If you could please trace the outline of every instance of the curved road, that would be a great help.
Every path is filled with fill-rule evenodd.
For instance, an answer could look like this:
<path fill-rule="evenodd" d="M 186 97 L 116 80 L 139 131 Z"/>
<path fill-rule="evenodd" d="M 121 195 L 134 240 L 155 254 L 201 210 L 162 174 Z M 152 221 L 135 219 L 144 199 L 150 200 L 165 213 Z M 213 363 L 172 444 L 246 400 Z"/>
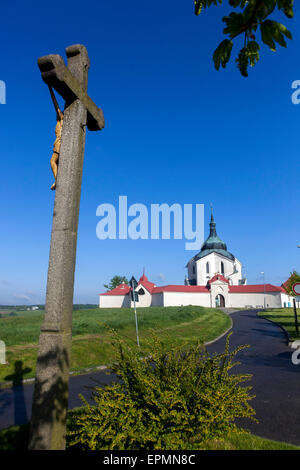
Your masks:
<path fill-rule="evenodd" d="M 248 420 L 240 424 L 255 434 L 262 437 L 286 442 L 300 446 L 300 365 L 293 365 L 291 361 L 292 350 L 287 346 L 286 335 L 280 327 L 266 320 L 257 317 L 256 310 L 246 310 L 231 314 L 233 322 L 233 333 L 230 340 L 230 350 L 242 344 L 250 344 L 250 348 L 241 351 L 236 358 L 242 363 L 235 368 L 235 372 L 253 373 L 251 384 L 253 388 L 251 392 L 257 396 L 250 403 L 256 411 L 259 424 L 253 423 Z M 0 390 L 0 428 L 5 428 L 14 424 L 21 424 L 27 422 L 30 417 L 33 391 L 33 384 Z M 81 392 L 87 399 L 91 392 L 84 387 L 95 385 L 95 379 L 107 384 L 112 377 L 103 372 L 70 377 L 69 409 L 83 405 L 77 395 Z M 225 337 L 206 347 L 211 352 L 224 352 Z"/>

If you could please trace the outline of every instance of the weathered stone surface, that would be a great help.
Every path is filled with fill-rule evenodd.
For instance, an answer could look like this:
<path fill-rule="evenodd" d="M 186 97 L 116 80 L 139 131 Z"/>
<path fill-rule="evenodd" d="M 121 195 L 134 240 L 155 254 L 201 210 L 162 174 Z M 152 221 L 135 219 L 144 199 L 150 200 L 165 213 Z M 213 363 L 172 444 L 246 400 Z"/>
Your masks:
<path fill-rule="evenodd" d="M 65 100 L 72 95 L 72 100 L 66 103 L 59 162 L 53 218 L 47 285 L 45 316 L 40 335 L 35 388 L 34 394 L 29 449 L 65 449 L 66 416 L 68 400 L 68 389 L 71 343 L 73 296 L 77 238 L 82 172 L 84 153 L 87 113 L 92 114 L 94 120 L 98 119 L 93 110 L 97 108 L 86 95 L 89 61 L 85 47 L 80 45 L 67 47 L 68 69 L 60 62 L 59 56 L 47 56 L 48 60 L 40 60 L 43 70 L 48 73 L 46 69 L 54 64 L 55 76 L 63 83 L 61 91 L 69 87 L 69 92 L 63 91 Z"/>
<path fill-rule="evenodd" d="M 87 122 L 87 126 L 89 130 L 101 130 L 104 126 L 104 119 L 102 110 L 98 108 L 85 91 L 87 88 L 87 80 L 83 87 L 82 82 L 75 78 L 73 73 L 70 70 L 70 66 L 66 67 L 65 63 L 60 55 L 48 55 L 38 59 L 38 65 L 42 73 L 42 77 L 45 82 L 56 90 L 64 99 L 68 104 L 78 98 L 88 111 Z M 79 48 L 79 46 L 71 46 L 66 50 L 69 61 L 77 60 L 79 54 L 84 54 Z M 85 61 L 84 70 L 89 69 L 89 61 Z"/>

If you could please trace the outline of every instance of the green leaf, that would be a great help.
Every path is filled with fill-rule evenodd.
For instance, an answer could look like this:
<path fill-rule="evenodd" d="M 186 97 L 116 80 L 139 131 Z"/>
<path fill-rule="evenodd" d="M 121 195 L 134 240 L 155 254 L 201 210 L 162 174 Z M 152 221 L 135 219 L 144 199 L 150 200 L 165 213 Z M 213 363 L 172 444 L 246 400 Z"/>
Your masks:
<path fill-rule="evenodd" d="M 212 4 L 216 6 L 219 4 L 222 4 L 222 0 L 194 0 L 195 11 L 195 15 L 199 15 L 201 12 L 203 8 L 207 8 L 211 6 Z"/>
<path fill-rule="evenodd" d="M 226 65 L 230 59 L 233 45 L 232 41 L 228 39 L 224 39 L 226 40 L 222 41 L 215 51 L 213 55 L 214 64 L 216 69 L 219 70 L 221 64 L 224 69 Z"/>
<path fill-rule="evenodd" d="M 252 67 L 258 62 L 259 58 L 259 52 L 260 48 L 259 44 L 255 41 L 250 41 L 247 46 L 246 49 L 246 53 L 249 59 L 250 65 Z"/>
<path fill-rule="evenodd" d="M 199 15 L 201 13 L 203 6 L 203 2 L 198 0 L 196 0 L 194 1 L 195 9 L 195 15 Z"/>
<path fill-rule="evenodd" d="M 285 15 L 289 18 L 293 18 L 294 14 L 293 12 L 294 0 L 277 0 L 277 3 L 278 9 L 283 11 Z"/>
<path fill-rule="evenodd" d="M 236 60 L 238 67 L 242 76 L 247 77 L 248 77 L 248 73 L 247 68 L 248 70 L 248 64 L 249 60 L 246 53 L 246 48 L 244 48 L 240 50 L 238 57 Z"/>
<path fill-rule="evenodd" d="M 276 50 L 275 42 L 276 42 L 283 47 L 287 46 L 284 36 L 288 38 L 288 39 L 292 39 L 292 35 L 290 31 L 282 24 L 272 20 L 265 20 L 261 25 L 261 32 L 262 40 L 265 44 L 269 46 L 272 51 Z"/>
<path fill-rule="evenodd" d="M 232 38 L 241 33 L 245 27 L 246 21 L 245 17 L 243 13 L 239 13 L 231 12 L 229 16 L 223 18 L 222 21 L 226 23 L 226 27 L 224 29 L 224 34 L 229 34 L 230 38 Z"/>

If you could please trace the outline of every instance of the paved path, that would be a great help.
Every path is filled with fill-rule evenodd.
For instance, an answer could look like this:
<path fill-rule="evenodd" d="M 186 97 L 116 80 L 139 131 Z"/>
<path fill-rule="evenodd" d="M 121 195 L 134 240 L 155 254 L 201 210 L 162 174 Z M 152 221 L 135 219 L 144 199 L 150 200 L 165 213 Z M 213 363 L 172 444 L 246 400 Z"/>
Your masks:
<path fill-rule="evenodd" d="M 296 366 L 292 364 L 291 359 L 292 350 L 288 348 L 284 332 L 276 325 L 266 320 L 258 318 L 254 309 L 232 313 L 233 325 L 233 333 L 231 337 L 231 349 L 242 344 L 250 344 L 251 348 L 241 351 L 237 358 L 243 363 L 234 370 L 238 372 L 252 373 L 253 377 L 251 384 L 256 397 L 251 403 L 256 411 L 259 424 L 252 423 L 247 421 L 243 425 L 259 436 L 300 445 L 300 365 Z M 33 389 L 33 385 L 26 385 L 22 387 L 0 390 L 0 428 L 4 428 L 14 424 L 26 423 L 30 417 Z M 107 383 L 111 379 L 103 371 L 95 374 L 71 377 L 70 382 L 69 408 L 73 408 L 82 404 L 77 394 L 82 393 L 87 399 L 91 392 L 84 387 L 96 384 L 92 379 Z M 220 352 L 224 351 L 225 337 L 208 347 L 209 352 Z"/>

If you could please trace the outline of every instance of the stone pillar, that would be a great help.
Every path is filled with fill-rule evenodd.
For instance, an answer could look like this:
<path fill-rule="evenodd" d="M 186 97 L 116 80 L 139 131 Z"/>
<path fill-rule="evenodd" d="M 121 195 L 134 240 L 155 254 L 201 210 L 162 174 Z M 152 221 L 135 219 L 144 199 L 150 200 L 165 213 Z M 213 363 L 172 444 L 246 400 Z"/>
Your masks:
<path fill-rule="evenodd" d="M 47 285 L 45 318 L 41 329 L 32 412 L 29 449 L 43 450 L 44 449 L 61 450 L 65 448 L 66 418 L 68 403 L 68 389 L 71 348 L 73 295 L 79 210 L 86 127 L 87 111 L 79 99 L 65 105 L 61 149 L 59 159 L 59 164 L 53 218 Z M 87 90 L 87 83 L 89 63 L 87 52 L 84 46 L 71 46 L 66 49 L 69 69 L 85 91 Z"/>

